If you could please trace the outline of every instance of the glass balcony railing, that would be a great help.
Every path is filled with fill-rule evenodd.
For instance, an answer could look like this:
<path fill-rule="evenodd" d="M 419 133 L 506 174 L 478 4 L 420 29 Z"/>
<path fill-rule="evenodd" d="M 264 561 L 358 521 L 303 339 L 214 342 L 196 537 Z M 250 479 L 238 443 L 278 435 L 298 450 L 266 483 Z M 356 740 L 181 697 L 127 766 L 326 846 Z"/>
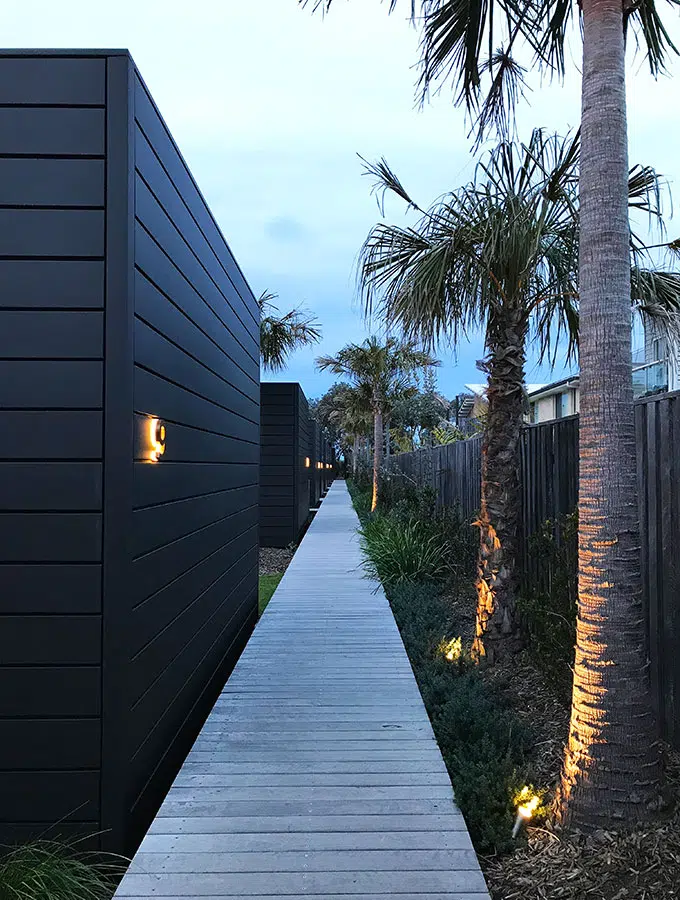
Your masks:
<path fill-rule="evenodd" d="M 668 365 L 666 361 L 657 361 L 643 365 L 638 365 L 633 367 L 633 389 L 635 399 L 651 394 L 663 392 L 667 391 L 669 386 L 668 375 Z"/>

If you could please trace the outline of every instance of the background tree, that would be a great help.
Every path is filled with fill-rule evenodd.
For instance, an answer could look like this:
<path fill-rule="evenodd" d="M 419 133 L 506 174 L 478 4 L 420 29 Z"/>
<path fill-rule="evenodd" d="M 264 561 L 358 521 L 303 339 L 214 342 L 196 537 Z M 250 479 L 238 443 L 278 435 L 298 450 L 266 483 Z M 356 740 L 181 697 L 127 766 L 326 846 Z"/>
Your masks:
<path fill-rule="evenodd" d="M 445 400 L 433 392 L 418 391 L 411 396 L 398 400 L 395 404 L 392 412 L 391 421 L 394 429 L 399 431 L 400 438 L 398 442 L 401 448 L 412 451 L 418 447 L 432 446 L 432 432 L 446 417 L 448 406 Z"/>
<path fill-rule="evenodd" d="M 580 17 L 583 40 L 581 208 L 579 278 L 581 297 L 579 604 L 572 721 L 563 781 L 561 818 L 567 825 L 604 826 L 645 817 L 658 786 L 659 768 L 654 758 L 654 727 L 649 690 L 641 598 L 631 347 L 628 328 L 631 279 L 627 198 L 628 156 L 625 80 L 625 35 L 631 31 L 645 50 L 651 73 L 657 77 L 670 53 L 677 53 L 654 0 L 525 0 L 410 0 L 410 15 L 422 32 L 420 88 L 424 94 L 439 79 L 451 79 L 457 99 L 475 119 L 478 139 L 491 124 L 504 136 L 512 126 L 514 106 L 522 95 L 526 70 L 515 56 L 528 48 L 532 66 L 552 75 L 564 76 L 570 55 L 565 45 L 574 17 Z M 628 701 L 615 710 L 605 710 L 613 669 L 627 688 Z M 625 629 L 631 651 L 612 640 Z M 332 0 L 312 0 L 314 8 L 329 9 Z M 390 13 L 400 4 L 391 0 L 388 7 Z M 678 0 L 668 0 L 677 11 Z"/>
<path fill-rule="evenodd" d="M 370 394 L 362 387 L 353 387 L 344 383 L 336 383 L 317 401 L 310 402 L 310 410 L 315 418 L 325 429 L 337 450 L 345 456 L 351 455 L 353 473 L 356 477 L 360 456 L 360 446 L 362 441 L 367 441 L 370 434 L 372 423 L 372 411 Z"/>
<path fill-rule="evenodd" d="M 277 295 L 264 291 L 257 300 L 260 311 L 260 354 L 262 365 L 266 371 L 275 372 L 284 368 L 291 353 L 300 348 L 318 343 L 321 337 L 321 329 L 313 314 L 301 308 L 296 308 L 283 315 L 278 315 L 278 309 L 273 303 Z"/>
<path fill-rule="evenodd" d="M 423 213 L 384 161 L 367 169 L 378 178 L 378 189 L 392 191 L 423 215 L 412 229 L 378 224 L 362 249 L 361 278 L 368 313 L 376 300 L 382 316 L 410 337 L 431 346 L 442 338 L 457 341 L 468 329 L 484 327 L 487 356 L 481 367 L 488 373 L 488 409 L 483 445 L 475 653 L 491 662 L 521 648 L 521 630 L 516 608 L 517 577 L 516 566 L 521 502 L 519 443 L 525 408 L 524 369 L 526 339 L 534 337 L 544 358 L 555 352 L 564 337 L 568 356 L 575 352 L 578 329 L 578 139 L 549 138 L 537 130 L 526 147 L 503 143 L 477 168 L 473 181 Z M 680 304 L 680 280 L 676 274 L 633 266 L 637 307 L 669 324 L 675 320 Z M 659 215 L 656 175 L 652 170 L 638 167 L 630 173 L 631 202 L 652 215 Z M 634 260 L 640 263 L 641 244 L 634 242 Z M 631 298 L 629 294 L 629 339 Z"/>
<path fill-rule="evenodd" d="M 320 370 L 331 370 L 334 374 L 346 376 L 355 387 L 369 394 L 374 428 L 372 511 L 378 506 L 379 478 L 384 442 L 383 423 L 394 397 L 414 387 L 414 375 L 428 366 L 439 364 L 430 354 L 422 350 L 412 341 L 400 341 L 389 337 L 382 343 L 375 337 L 370 337 L 361 344 L 350 344 L 341 349 L 335 357 L 319 357 L 315 363 Z"/>

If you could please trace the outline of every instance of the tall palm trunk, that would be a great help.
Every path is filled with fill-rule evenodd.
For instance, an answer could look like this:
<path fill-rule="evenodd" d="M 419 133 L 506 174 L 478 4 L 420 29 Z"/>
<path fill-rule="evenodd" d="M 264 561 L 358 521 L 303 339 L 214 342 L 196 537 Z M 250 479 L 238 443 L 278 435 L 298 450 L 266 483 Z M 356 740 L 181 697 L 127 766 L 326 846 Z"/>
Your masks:
<path fill-rule="evenodd" d="M 352 469 L 353 477 L 356 478 L 358 471 L 359 460 L 360 444 L 360 438 L 358 434 L 355 434 L 353 438 L 352 459 Z"/>
<path fill-rule="evenodd" d="M 584 54 L 582 92 L 582 145 L 580 175 L 580 355 L 579 598 L 571 723 L 560 792 L 560 817 L 566 824 L 601 828 L 644 817 L 656 795 L 660 773 L 648 675 L 641 587 L 631 357 L 629 226 L 627 202 L 627 141 L 622 0 L 583 0 Z"/>
<path fill-rule="evenodd" d="M 377 406 L 374 411 L 374 442 L 373 465 L 373 487 L 371 511 L 375 510 L 377 506 L 378 496 L 380 465 L 381 467 L 383 444 L 383 419 L 382 410 Z"/>
<path fill-rule="evenodd" d="M 501 309 L 487 331 L 488 359 L 488 409 L 486 429 L 483 437 L 480 523 L 480 547 L 478 556 L 476 634 L 473 649 L 474 657 L 493 663 L 498 659 L 516 653 L 521 647 L 521 637 L 516 607 L 516 564 L 521 496 L 520 491 L 520 438 L 523 420 L 524 351 L 526 334 L 526 323 L 520 310 Z"/>

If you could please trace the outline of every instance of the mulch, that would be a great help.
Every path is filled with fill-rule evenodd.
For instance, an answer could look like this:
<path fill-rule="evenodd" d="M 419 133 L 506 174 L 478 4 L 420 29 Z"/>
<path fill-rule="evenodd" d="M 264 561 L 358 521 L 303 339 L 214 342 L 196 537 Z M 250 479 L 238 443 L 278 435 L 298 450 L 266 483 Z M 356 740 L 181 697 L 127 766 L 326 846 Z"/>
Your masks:
<path fill-rule="evenodd" d="M 560 833 L 548 823 L 543 828 L 527 828 L 527 840 L 513 854 L 480 860 L 493 900 L 672 900 L 680 897 L 680 806 L 646 826 L 616 833 L 599 831 L 589 835 Z M 532 765 L 536 783 L 552 790 L 558 781 L 569 727 L 569 701 L 559 694 L 528 654 L 524 653 L 510 663 L 489 668 L 485 674 L 506 697 L 518 716 L 530 724 L 536 736 Z M 665 747 L 667 793 L 677 801 L 680 796 L 680 755 Z"/>
<path fill-rule="evenodd" d="M 676 805 L 649 825 L 617 832 L 599 831 L 591 834 L 561 833 L 548 823 L 540 827 L 529 827 L 517 850 L 507 855 L 480 859 L 493 900 L 676 900 L 680 900 L 680 754 L 664 746 L 666 794 Z M 536 738 L 531 763 L 536 785 L 552 792 L 559 778 L 569 726 L 570 702 L 537 666 L 527 651 L 514 659 L 483 670 L 483 676 L 503 694 L 518 716 L 529 724 Z M 474 618 L 474 595 L 470 590 L 457 591 L 450 597 L 455 616 L 464 627 L 463 643 L 471 643 Z"/>

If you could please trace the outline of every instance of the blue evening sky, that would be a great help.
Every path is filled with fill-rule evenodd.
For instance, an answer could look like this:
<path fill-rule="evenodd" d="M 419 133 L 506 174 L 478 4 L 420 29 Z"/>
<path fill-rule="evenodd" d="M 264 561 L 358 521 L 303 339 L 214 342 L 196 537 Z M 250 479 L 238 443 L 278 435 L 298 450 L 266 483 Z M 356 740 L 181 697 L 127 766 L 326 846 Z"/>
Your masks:
<path fill-rule="evenodd" d="M 24 0 L 3 9 L 3 38 L 7 47 L 129 47 L 255 294 L 265 289 L 278 293 L 282 310 L 301 303 L 316 313 L 325 333 L 318 349 L 297 353 L 277 380 L 300 380 L 308 397 L 318 396 L 334 379 L 314 370 L 314 357 L 334 353 L 347 341 L 360 341 L 368 333 L 357 302 L 355 282 L 357 251 L 380 214 L 356 154 L 372 159 L 384 156 L 422 206 L 468 179 L 474 164 L 463 111 L 455 108 L 446 89 L 422 110 L 413 102 L 418 37 L 401 15 L 388 16 L 380 0 L 337 0 L 326 19 L 300 8 L 296 0 L 121 0 L 106 4 L 83 0 Z M 665 77 L 655 84 L 640 57 L 629 65 L 630 160 L 655 165 L 676 187 L 680 177 L 680 82 Z M 578 43 L 567 87 L 545 84 L 530 75 L 531 93 L 519 116 L 520 137 L 536 125 L 562 132 L 577 125 L 579 116 Z M 483 351 L 479 335 L 456 349 L 441 349 L 440 389 L 450 397 L 482 377 L 475 365 Z M 534 383 L 563 376 L 562 363 L 553 372 L 539 367 L 530 351 L 526 378 Z M 404 206 L 394 199 L 385 210 L 389 222 L 404 223 Z M 662 14 L 673 18 L 671 31 L 680 39 L 677 11 L 662 3 Z M 669 231 L 680 233 L 677 217 Z"/>

